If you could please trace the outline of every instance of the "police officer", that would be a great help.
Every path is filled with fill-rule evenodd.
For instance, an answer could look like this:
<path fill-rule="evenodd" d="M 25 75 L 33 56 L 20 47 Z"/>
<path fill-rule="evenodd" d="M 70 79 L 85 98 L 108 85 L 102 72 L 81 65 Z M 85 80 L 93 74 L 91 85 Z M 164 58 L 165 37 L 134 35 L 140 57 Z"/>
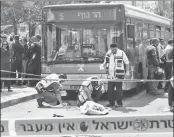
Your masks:
<path fill-rule="evenodd" d="M 104 87 L 103 82 L 102 84 L 99 80 L 101 79 L 99 77 L 94 76 L 87 78 L 87 79 L 85 82 L 84 80 L 78 92 L 78 98 L 77 105 L 79 106 L 83 105 L 86 101 L 93 101 L 97 103 L 100 99 L 101 96 L 104 91 Z"/>
<path fill-rule="evenodd" d="M 43 102 L 44 102 L 50 105 L 54 106 L 58 105 L 62 105 L 62 106 L 64 105 L 62 100 L 61 97 L 60 91 L 62 90 L 62 85 L 61 85 L 64 81 L 64 79 L 67 79 L 67 75 L 66 74 L 62 74 L 58 75 L 53 73 L 53 74 L 48 75 L 45 79 L 43 79 L 36 84 L 36 87 L 35 87 L 38 93 L 39 97 L 37 100 L 38 106 L 40 107 L 44 107 Z"/>
<path fill-rule="evenodd" d="M 117 78 L 120 79 L 128 78 L 130 76 L 129 67 L 129 61 L 124 51 L 121 50 L 117 48 L 119 46 L 116 44 L 111 44 L 110 47 L 111 48 L 106 55 L 105 60 L 103 64 L 101 64 L 100 69 L 102 69 L 105 65 L 107 70 L 108 68 L 108 78 L 113 79 Z M 109 105 L 108 103 L 107 107 L 112 107 L 114 106 L 117 108 L 119 108 L 123 106 L 122 99 L 123 94 L 122 87 L 122 82 L 108 82 L 108 95 Z M 115 100 L 117 100 L 117 104 L 116 107 L 115 104 Z"/>
<path fill-rule="evenodd" d="M 28 70 L 26 71 L 30 74 L 34 74 L 32 76 L 28 76 L 28 77 L 33 78 L 39 78 L 41 74 L 41 44 L 40 46 L 39 41 L 36 36 L 33 36 L 32 39 L 32 43 L 30 48 L 29 51 L 32 57 L 29 62 L 28 66 Z M 36 85 L 37 81 L 33 80 L 29 82 L 30 86 L 32 86 Z"/>
<path fill-rule="evenodd" d="M 157 46 L 159 45 L 159 40 L 157 38 L 154 38 L 151 40 L 151 44 L 153 45 L 148 46 L 147 49 L 147 60 L 148 74 L 149 72 L 148 77 L 150 79 L 155 79 L 154 74 L 155 76 L 155 72 L 157 72 L 159 68 L 159 62 L 160 64 L 159 58 L 159 54 Z M 162 93 L 158 92 L 158 83 L 160 82 L 155 82 L 156 81 L 152 82 L 148 82 L 147 93 L 153 94 L 154 95 L 158 95 Z"/>

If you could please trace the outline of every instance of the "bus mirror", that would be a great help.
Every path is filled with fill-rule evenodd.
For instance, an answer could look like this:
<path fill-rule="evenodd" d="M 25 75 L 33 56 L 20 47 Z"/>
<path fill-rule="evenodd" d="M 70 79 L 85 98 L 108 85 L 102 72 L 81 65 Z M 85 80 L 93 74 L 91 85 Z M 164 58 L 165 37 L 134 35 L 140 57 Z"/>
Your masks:
<path fill-rule="evenodd" d="M 135 36 L 135 25 L 127 25 L 127 28 L 128 38 L 134 38 Z"/>

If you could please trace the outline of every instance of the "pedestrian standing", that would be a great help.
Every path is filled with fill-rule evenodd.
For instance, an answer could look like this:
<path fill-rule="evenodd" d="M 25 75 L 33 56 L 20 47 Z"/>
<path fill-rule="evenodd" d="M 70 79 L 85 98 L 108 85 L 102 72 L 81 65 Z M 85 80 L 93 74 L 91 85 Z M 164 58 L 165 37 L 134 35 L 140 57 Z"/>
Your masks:
<path fill-rule="evenodd" d="M 121 50 L 117 48 L 119 46 L 116 44 L 112 44 L 110 45 L 110 49 L 107 54 L 106 52 L 105 60 L 103 64 L 101 64 L 100 69 L 102 69 L 105 65 L 108 70 L 108 78 L 111 79 L 121 79 L 128 78 L 130 76 L 129 67 L 129 61 L 124 51 Z M 123 94 L 122 87 L 122 82 L 108 82 L 108 95 L 109 105 L 108 103 L 107 107 L 114 107 L 119 108 L 123 106 L 122 98 Z M 117 99 L 117 104 L 115 107 L 115 102 Z"/>
<path fill-rule="evenodd" d="M 160 38 L 159 41 L 158 50 L 160 59 L 159 60 L 160 62 L 159 67 L 163 69 L 164 71 L 166 63 L 162 58 L 163 53 L 164 55 L 165 47 L 165 43 L 164 39 Z M 162 84 L 164 82 L 159 82 L 158 87 L 158 89 L 161 89 L 163 87 Z"/>
<path fill-rule="evenodd" d="M 157 47 L 159 43 L 159 40 L 157 38 L 154 38 L 151 40 L 151 44 L 153 45 L 148 46 L 147 51 L 147 60 L 148 74 L 149 72 L 148 77 L 150 79 L 154 79 L 155 81 L 155 73 L 158 71 L 159 67 L 159 53 Z M 158 95 L 161 93 L 157 91 L 159 90 L 158 89 L 157 87 L 159 82 L 154 81 L 152 82 L 148 82 L 147 93 L 149 93 L 154 95 Z"/>
<path fill-rule="evenodd" d="M 22 68 L 22 60 L 24 51 L 24 47 L 20 44 L 19 38 L 20 37 L 16 35 L 15 38 L 14 36 L 15 41 L 12 45 L 12 52 L 13 60 L 12 67 L 12 71 L 13 75 L 12 73 L 12 78 L 15 78 L 16 76 L 15 72 L 17 71 L 19 73 L 18 77 L 19 75 L 19 78 L 21 78 Z M 22 84 L 21 81 L 17 81 L 17 84 L 20 85 Z M 14 85 L 14 80 L 13 83 Z"/>
<path fill-rule="evenodd" d="M 32 41 L 34 42 L 31 44 L 30 53 L 32 56 L 32 57 L 28 65 L 28 72 L 29 74 L 33 74 L 31 77 L 31 75 L 28 77 L 33 78 L 40 78 L 41 72 L 41 45 L 39 43 L 39 38 L 38 40 L 36 36 L 33 36 Z M 36 80 L 32 80 L 28 83 L 30 83 L 30 86 L 35 86 L 38 81 Z"/>
<path fill-rule="evenodd" d="M 168 44 L 165 49 L 164 54 L 162 58 L 166 57 L 164 58 L 166 59 L 165 62 L 166 62 L 165 65 L 165 70 L 166 78 L 167 80 L 171 79 L 172 75 L 173 61 L 173 46 L 174 40 L 172 39 L 171 38 L 168 42 Z M 166 93 L 169 85 L 169 82 L 167 82 L 165 86 L 164 90 Z"/>
<path fill-rule="evenodd" d="M 23 67 L 23 71 L 24 75 L 23 73 L 23 78 L 27 78 L 26 77 L 27 70 L 26 72 L 27 64 L 27 56 L 26 56 L 28 48 L 27 41 L 27 39 L 25 38 L 22 39 L 22 44 L 24 48 L 23 60 L 22 63 Z M 23 84 L 27 84 L 27 81 L 25 80 L 24 79 Z"/>
<path fill-rule="evenodd" d="M 7 35 L 4 34 L 2 37 L 1 46 L 1 77 L 8 78 L 10 78 L 11 72 L 10 74 L 11 69 L 11 65 L 10 52 L 9 43 L 7 41 Z M 11 90 L 12 92 L 11 87 L 11 81 L 9 80 L 5 80 L 4 83 L 8 88 L 9 93 Z M 4 81 L 1 81 L 1 87 L 0 87 L 2 90 L 2 82 Z M 2 72 L 4 71 L 10 71 L 8 72 Z"/>

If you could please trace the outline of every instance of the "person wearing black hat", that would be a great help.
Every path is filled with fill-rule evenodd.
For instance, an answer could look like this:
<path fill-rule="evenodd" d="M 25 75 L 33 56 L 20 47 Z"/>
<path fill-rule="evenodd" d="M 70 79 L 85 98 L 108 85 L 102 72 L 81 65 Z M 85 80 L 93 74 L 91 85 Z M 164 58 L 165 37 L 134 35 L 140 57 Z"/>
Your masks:
<path fill-rule="evenodd" d="M 41 45 L 39 43 L 39 38 L 38 40 L 36 36 L 33 36 L 32 39 L 32 43 L 30 48 L 29 49 L 31 57 L 30 62 L 29 60 L 28 66 L 27 73 L 32 74 L 33 74 L 31 77 L 31 75 L 27 77 L 34 78 L 39 78 L 41 74 Z M 31 80 L 30 82 L 29 80 L 29 85 L 31 86 L 35 86 L 38 81 L 36 80 Z"/>
<path fill-rule="evenodd" d="M 12 73 L 13 71 L 12 76 L 12 78 L 15 78 L 16 76 L 15 72 L 18 71 L 18 75 L 20 79 L 21 78 L 21 74 L 19 73 L 22 73 L 22 61 L 24 50 L 24 48 L 19 41 L 19 36 L 17 35 L 14 37 L 15 41 L 16 42 L 12 43 L 12 56 L 13 60 L 12 65 Z M 22 81 L 17 81 L 17 84 L 20 85 L 22 84 Z M 14 83 L 16 81 L 13 81 L 13 85 Z"/>
<path fill-rule="evenodd" d="M 104 63 L 100 65 L 100 69 L 104 69 L 104 66 L 106 66 L 106 69 L 108 73 L 108 78 L 111 79 L 120 79 L 129 78 L 130 74 L 129 69 L 129 61 L 124 51 L 118 49 L 118 45 L 116 44 L 111 44 L 110 46 L 110 50 L 106 54 Z M 123 106 L 122 98 L 123 94 L 122 87 L 122 82 L 116 82 L 112 81 L 114 82 L 108 82 L 108 95 L 109 105 L 108 103 L 107 107 L 111 107 L 122 108 Z M 115 101 L 117 100 L 117 105 L 115 105 Z"/>
<path fill-rule="evenodd" d="M 62 89 L 62 85 L 61 85 L 65 80 L 66 78 L 67 80 L 67 76 L 66 74 L 62 74 L 58 75 L 54 73 L 52 74 L 51 74 L 46 77 L 37 83 L 35 89 L 37 90 L 39 97 L 37 100 L 38 106 L 40 107 L 44 107 L 43 103 L 45 102 L 46 103 L 52 106 L 60 105 L 63 106 L 65 105 L 62 100 L 61 98 L 61 94 L 60 92 Z"/>
<path fill-rule="evenodd" d="M 153 44 L 147 47 L 147 53 L 146 51 L 147 56 L 147 60 L 148 74 L 148 78 L 151 79 L 155 79 L 155 73 L 159 68 L 160 60 L 159 62 L 160 57 L 159 59 L 159 54 L 157 46 L 159 45 L 159 39 L 155 38 L 154 37 L 151 41 L 151 44 Z M 162 93 L 158 92 L 158 82 L 154 82 L 156 81 L 152 82 L 147 82 L 147 93 L 149 93 L 153 95 L 159 95 Z"/>

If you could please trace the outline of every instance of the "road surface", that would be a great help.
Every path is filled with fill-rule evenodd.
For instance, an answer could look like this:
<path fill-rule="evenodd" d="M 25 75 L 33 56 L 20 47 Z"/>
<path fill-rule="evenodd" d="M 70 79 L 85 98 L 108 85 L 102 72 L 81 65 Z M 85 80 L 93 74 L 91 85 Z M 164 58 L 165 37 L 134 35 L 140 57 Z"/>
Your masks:
<path fill-rule="evenodd" d="M 1 120 L 11 120 L 15 119 L 20 122 L 20 119 L 24 119 L 23 124 L 28 125 L 27 123 L 30 122 L 35 126 L 34 122 L 39 125 L 43 121 L 45 126 L 46 122 L 48 125 L 50 121 L 52 125 L 58 122 L 58 124 L 61 120 L 64 124 L 67 120 L 69 124 L 75 118 L 77 121 L 75 122 L 76 128 L 81 125 L 78 121 L 91 121 L 86 119 L 92 119 L 97 121 L 97 117 L 101 120 L 108 121 L 109 118 L 112 121 L 119 121 L 121 116 L 126 122 L 129 118 L 133 121 L 133 119 L 137 119 L 143 120 L 144 118 L 148 120 L 154 120 L 156 119 L 159 123 L 160 128 L 156 127 L 156 126 L 150 129 L 149 124 L 147 132 L 137 133 L 133 127 L 129 128 L 124 131 L 120 130 L 121 134 L 116 131 L 112 129 L 104 133 L 107 135 L 100 134 L 103 132 L 98 131 L 93 132 L 97 135 L 88 136 L 88 134 L 83 136 L 79 135 L 67 134 L 70 131 L 65 131 L 61 134 L 64 136 L 58 136 L 59 134 L 57 128 L 55 131 L 44 133 L 44 131 L 38 133 L 42 136 L 47 135 L 50 137 L 116 137 L 114 136 L 121 137 L 157 137 L 155 136 L 162 137 L 173 137 L 173 132 L 172 134 L 173 129 L 171 126 L 166 128 L 162 122 L 161 124 L 159 120 L 168 122 L 173 120 L 173 114 L 169 110 L 165 110 L 169 107 L 168 106 L 167 98 L 164 96 L 155 96 L 149 95 L 144 92 L 142 92 L 137 95 L 130 97 L 124 98 L 123 103 L 124 101 L 124 107 L 121 109 L 112 109 L 109 114 L 101 117 L 99 116 L 94 116 L 92 117 L 81 114 L 79 110 L 76 106 L 76 101 L 69 101 L 73 106 L 64 108 L 55 107 L 51 107 L 47 105 L 45 108 L 38 108 L 37 105 L 36 100 L 33 100 L 9 107 L 1 110 Z M 31 133 L 31 137 L 38 137 L 36 132 L 33 133 L 37 136 L 35 136 L 31 132 L 25 132 L 18 127 L 14 130 L 19 134 L 16 134 L 21 136 L 26 136 Z M 52 117 L 55 114 L 63 116 L 62 119 L 63 120 L 57 119 Z M 105 105 L 109 102 L 104 101 L 100 101 L 101 104 Z M 92 127 L 91 124 L 88 124 L 92 129 L 89 133 L 95 129 L 95 127 Z M 76 134 L 80 132 L 78 128 L 75 131 Z M 40 121 L 31 120 L 36 118 Z M 50 118 L 55 120 L 51 122 Z M 145 115 L 150 115 L 149 118 Z M 47 122 L 44 120 L 47 119 Z M 52 135 L 51 133 L 56 134 Z M 18 125 L 20 125 L 18 121 Z M 141 123 L 138 124 L 141 125 Z M 65 130 L 65 128 L 62 129 Z"/>
<path fill-rule="evenodd" d="M 39 108 L 38 109 L 37 104 L 35 99 L 33 100 L 12 106 L 1 110 L 1 119 L 5 118 L 19 118 L 24 117 L 22 118 L 43 117 L 47 118 L 53 116 L 53 114 L 61 115 L 65 117 L 77 117 L 82 115 L 79 110 L 75 105 L 76 105 L 76 101 L 71 101 L 69 102 L 73 105 L 70 107 L 63 108 L 57 107 L 50 107 L 46 104 L 47 106 L 44 108 Z M 168 102 L 166 97 L 162 96 L 155 96 L 149 95 L 144 92 L 141 92 L 141 93 L 132 97 L 125 98 L 123 102 L 125 107 L 124 107 L 121 109 L 115 109 L 111 110 L 109 114 L 110 116 L 123 115 L 129 115 L 140 114 L 138 115 L 145 114 L 160 114 L 158 113 L 165 114 L 171 114 L 171 112 L 167 111 L 165 111 L 168 106 Z M 103 105 L 105 105 L 109 103 L 105 101 L 102 101 L 98 103 L 100 103 Z"/>

